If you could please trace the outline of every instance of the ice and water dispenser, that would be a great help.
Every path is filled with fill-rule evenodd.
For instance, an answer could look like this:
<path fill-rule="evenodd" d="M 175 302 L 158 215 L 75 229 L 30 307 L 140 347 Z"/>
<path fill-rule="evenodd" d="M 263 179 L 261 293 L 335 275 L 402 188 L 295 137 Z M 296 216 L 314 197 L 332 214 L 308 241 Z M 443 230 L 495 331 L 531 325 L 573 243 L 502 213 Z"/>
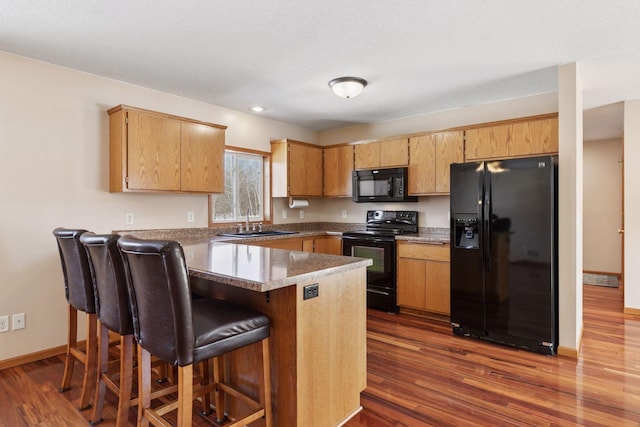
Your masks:
<path fill-rule="evenodd" d="M 479 245 L 478 237 L 479 229 L 479 222 L 476 214 L 457 214 L 454 216 L 455 224 L 454 222 L 455 232 L 455 240 L 454 245 L 456 248 L 471 249 L 478 249 Z"/>

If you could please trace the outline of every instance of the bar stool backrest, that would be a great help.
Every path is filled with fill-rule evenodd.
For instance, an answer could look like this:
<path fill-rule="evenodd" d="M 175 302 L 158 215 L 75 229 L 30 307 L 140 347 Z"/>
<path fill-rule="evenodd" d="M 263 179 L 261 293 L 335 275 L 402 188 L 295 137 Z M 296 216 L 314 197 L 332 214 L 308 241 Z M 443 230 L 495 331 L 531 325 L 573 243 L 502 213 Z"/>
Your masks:
<path fill-rule="evenodd" d="M 80 241 L 86 249 L 93 278 L 95 294 L 97 316 L 101 323 L 109 329 L 122 335 L 128 335 L 133 334 L 133 325 L 125 272 L 121 253 L 117 245 L 120 236 L 116 234 L 97 235 L 88 231 L 80 237 Z"/>
<path fill-rule="evenodd" d="M 81 235 L 88 231 L 81 229 L 68 229 L 59 227 L 52 231 L 57 241 L 64 277 L 65 291 L 65 295 L 69 304 L 74 308 L 81 311 L 92 314 L 96 312 L 95 307 L 95 301 L 93 285 L 90 268 L 86 252 L 79 240 Z"/>
<path fill-rule="evenodd" d="M 163 361 L 184 367 L 193 363 L 194 357 L 195 337 L 193 327 L 191 296 L 188 273 L 181 244 L 174 241 L 148 241 L 129 236 L 122 236 L 117 243 L 123 255 L 131 305 L 135 338 L 143 348 Z"/>

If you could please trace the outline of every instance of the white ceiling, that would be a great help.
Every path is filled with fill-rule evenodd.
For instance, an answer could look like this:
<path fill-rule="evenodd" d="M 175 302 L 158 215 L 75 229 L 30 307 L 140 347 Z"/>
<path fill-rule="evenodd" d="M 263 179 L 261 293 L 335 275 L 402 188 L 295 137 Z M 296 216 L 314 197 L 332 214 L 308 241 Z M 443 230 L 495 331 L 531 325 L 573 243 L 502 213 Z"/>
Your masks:
<path fill-rule="evenodd" d="M 593 111 L 585 117 L 585 139 L 593 139 L 587 120 L 600 121 L 595 130 L 608 129 L 603 138 L 622 135 L 621 100 L 640 99 L 640 6 L 637 0 L 540 0 L 524 1 L 502 0 L 306 0 L 180 0 L 3 0 L 0 4 L 0 50 L 246 112 L 249 105 L 265 105 L 264 117 L 319 130 L 326 130 L 556 91 L 558 65 L 578 62 L 584 89 L 584 109 Z M 347 74 L 365 78 L 370 84 L 358 98 L 344 99 L 334 96 L 327 85 L 330 80 Z"/>

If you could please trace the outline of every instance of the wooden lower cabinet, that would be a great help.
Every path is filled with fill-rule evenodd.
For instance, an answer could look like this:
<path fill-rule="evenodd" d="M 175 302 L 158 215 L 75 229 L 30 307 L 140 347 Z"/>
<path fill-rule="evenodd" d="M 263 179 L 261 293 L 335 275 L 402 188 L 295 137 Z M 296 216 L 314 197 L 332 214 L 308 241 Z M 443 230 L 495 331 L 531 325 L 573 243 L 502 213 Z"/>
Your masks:
<path fill-rule="evenodd" d="M 316 236 L 314 237 L 307 237 L 303 238 L 299 237 L 293 238 L 275 239 L 271 239 L 260 241 L 249 242 L 248 244 L 279 249 L 293 250 L 318 253 L 340 255 L 342 254 L 342 242 L 340 236 Z"/>
<path fill-rule="evenodd" d="M 318 253 L 336 255 L 342 255 L 342 240 L 340 236 L 325 236 L 314 238 L 313 243 L 313 252 Z"/>
<path fill-rule="evenodd" d="M 397 271 L 398 305 L 402 308 L 408 308 L 428 312 L 446 315 L 450 315 L 450 252 L 449 245 L 427 243 L 398 241 L 397 246 Z"/>

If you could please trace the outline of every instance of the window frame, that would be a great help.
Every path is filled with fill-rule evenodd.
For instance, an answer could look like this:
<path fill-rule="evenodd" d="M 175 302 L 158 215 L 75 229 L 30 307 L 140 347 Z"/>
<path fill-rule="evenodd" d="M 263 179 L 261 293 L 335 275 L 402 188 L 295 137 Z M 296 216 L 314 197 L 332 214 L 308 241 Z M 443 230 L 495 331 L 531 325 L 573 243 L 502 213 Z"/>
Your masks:
<path fill-rule="evenodd" d="M 263 196 L 263 214 L 264 218 L 261 222 L 264 224 L 272 224 L 271 182 L 271 153 L 257 150 L 225 145 L 225 154 L 228 152 L 261 156 L 263 160 L 263 183 L 262 188 Z M 238 222 L 240 219 L 217 221 L 213 218 L 214 213 L 213 206 L 215 193 L 208 196 L 208 221 L 209 227 L 227 227 Z"/>

